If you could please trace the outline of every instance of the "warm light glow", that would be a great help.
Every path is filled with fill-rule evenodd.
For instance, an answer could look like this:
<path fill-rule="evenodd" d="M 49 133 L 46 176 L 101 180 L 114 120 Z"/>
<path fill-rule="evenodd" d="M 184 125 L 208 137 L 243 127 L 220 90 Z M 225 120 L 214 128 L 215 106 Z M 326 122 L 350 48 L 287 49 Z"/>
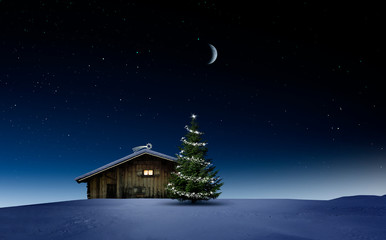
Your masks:
<path fill-rule="evenodd" d="M 144 170 L 144 175 L 150 176 L 148 175 L 153 175 L 153 170 Z"/>

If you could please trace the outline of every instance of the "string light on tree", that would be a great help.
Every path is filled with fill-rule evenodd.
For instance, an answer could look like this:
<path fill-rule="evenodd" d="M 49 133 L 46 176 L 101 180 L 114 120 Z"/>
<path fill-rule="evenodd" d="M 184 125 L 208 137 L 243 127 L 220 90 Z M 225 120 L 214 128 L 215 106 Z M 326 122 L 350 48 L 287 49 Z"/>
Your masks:
<path fill-rule="evenodd" d="M 197 131 L 195 131 L 191 130 L 186 124 L 185 128 L 186 130 L 192 133 L 200 134 L 200 135 L 204 133 Z"/>
<path fill-rule="evenodd" d="M 208 144 L 206 143 L 199 143 L 187 141 L 185 137 L 182 137 L 181 140 L 183 143 L 188 144 L 194 146 L 205 146 Z"/>

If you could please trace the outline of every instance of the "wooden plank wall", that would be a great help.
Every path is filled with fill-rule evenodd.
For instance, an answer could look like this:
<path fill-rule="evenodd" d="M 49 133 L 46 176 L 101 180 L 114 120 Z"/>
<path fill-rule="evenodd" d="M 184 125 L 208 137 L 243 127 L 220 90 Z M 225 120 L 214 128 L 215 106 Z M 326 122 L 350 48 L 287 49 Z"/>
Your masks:
<path fill-rule="evenodd" d="M 89 198 L 107 198 L 107 184 L 116 184 L 117 193 L 115 197 L 118 198 L 167 198 L 165 188 L 170 178 L 170 174 L 174 169 L 175 163 L 156 157 L 149 155 L 143 155 L 135 159 L 92 177 L 89 181 L 90 194 Z M 142 174 L 145 169 L 153 170 L 155 175 L 151 176 L 143 176 Z M 138 192 L 134 192 L 136 188 Z M 143 190 L 141 194 L 140 190 Z"/>

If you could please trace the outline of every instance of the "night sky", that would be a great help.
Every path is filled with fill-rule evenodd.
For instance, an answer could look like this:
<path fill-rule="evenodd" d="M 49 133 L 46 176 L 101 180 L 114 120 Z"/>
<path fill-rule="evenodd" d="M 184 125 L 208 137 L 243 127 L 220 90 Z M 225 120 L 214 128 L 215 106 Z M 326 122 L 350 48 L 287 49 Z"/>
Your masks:
<path fill-rule="evenodd" d="M 191 114 L 195 113 L 208 145 L 208 153 L 224 182 L 221 198 L 273 198 L 328 199 L 348 195 L 384 195 L 386 191 L 386 143 L 385 56 L 385 15 L 380 5 L 365 2 L 345 4 L 316 3 L 309 1 L 269 1 L 253 6 L 236 1 L 182 1 L 178 4 L 117 1 L 109 4 L 104 1 L 27 1 L 0 0 L 0 207 L 16 205 L 86 198 L 86 185 L 75 183 L 74 178 L 131 153 L 131 147 L 152 143 L 153 150 L 173 156 L 179 151 L 180 139 L 186 132 L 184 126 L 189 123 Z M 211 57 L 209 43 L 217 48 L 219 58 L 212 64 L 207 64 Z"/>

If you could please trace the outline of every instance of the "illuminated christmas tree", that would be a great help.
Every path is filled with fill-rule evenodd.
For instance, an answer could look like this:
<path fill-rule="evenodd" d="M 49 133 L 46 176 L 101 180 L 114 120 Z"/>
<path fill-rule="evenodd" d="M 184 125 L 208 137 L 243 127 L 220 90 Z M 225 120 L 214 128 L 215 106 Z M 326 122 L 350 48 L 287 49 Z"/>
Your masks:
<path fill-rule="evenodd" d="M 198 200 L 208 200 L 217 198 L 222 192 L 218 192 L 223 184 L 220 178 L 216 176 L 218 172 L 215 167 L 206 156 L 208 150 L 206 146 L 208 144 L 200 138 L 203 133 L 198 131 L 198 125 L 196 121 L 197 116 L 193 114 L 192 117 L 191 126 L 184 126 L 188 133 L 183 137 L 181 138 L 182 146 L 178 155 L 176 170 L 172 174 L 170 182 L 167 186 L 168 195 L 173 199 L 177 199 L 181 201 L 190 200 L 194 203 Z"/>

